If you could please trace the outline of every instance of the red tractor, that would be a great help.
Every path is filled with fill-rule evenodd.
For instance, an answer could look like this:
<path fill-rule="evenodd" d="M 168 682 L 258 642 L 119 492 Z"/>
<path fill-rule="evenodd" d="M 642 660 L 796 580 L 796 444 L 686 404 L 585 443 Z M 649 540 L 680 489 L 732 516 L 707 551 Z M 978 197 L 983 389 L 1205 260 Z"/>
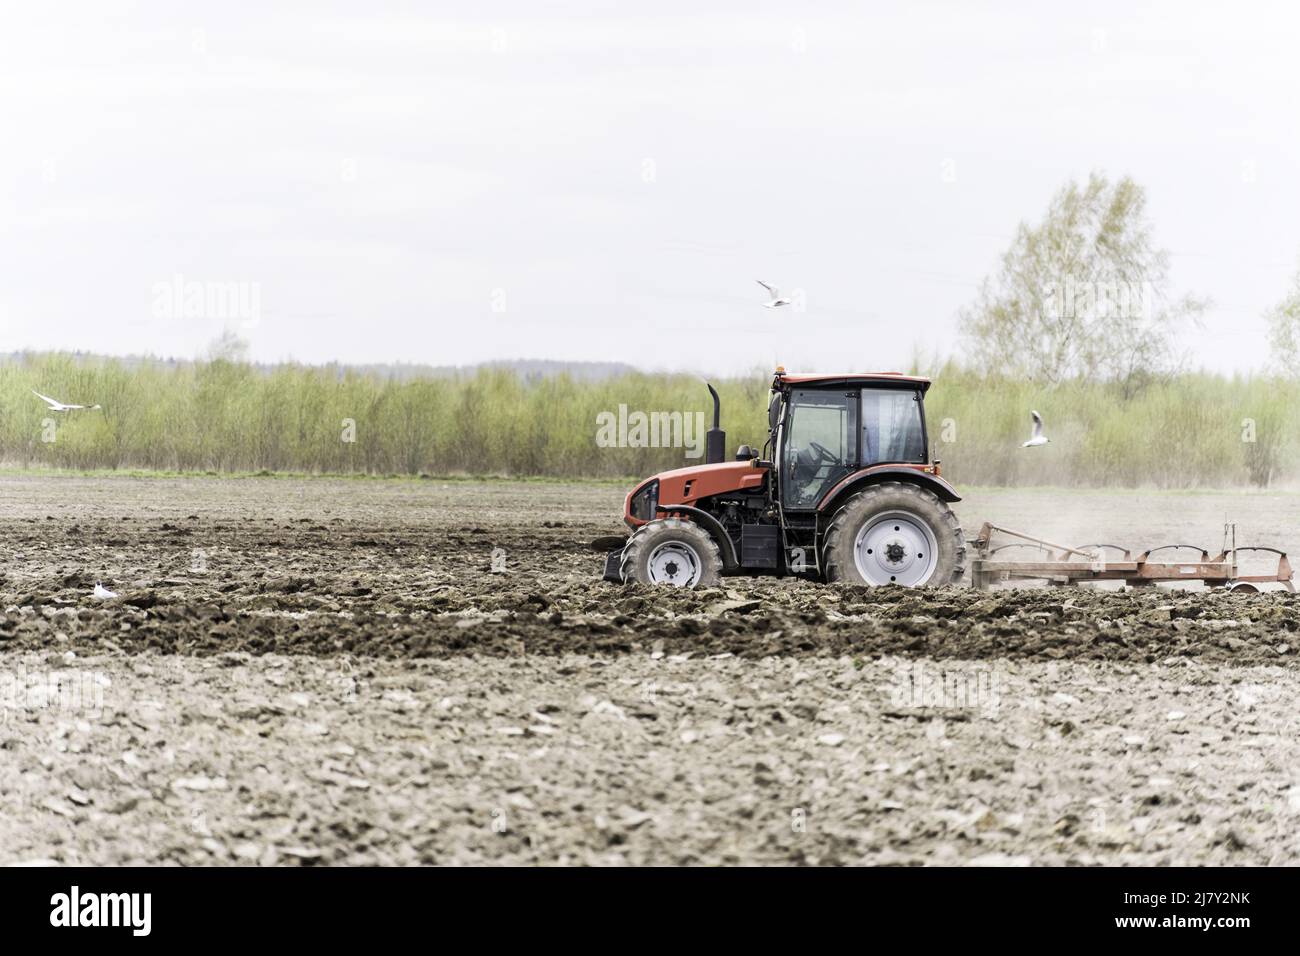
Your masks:
<path fill-rule="evenodd" d="M 714 406 L 713 427 L 707 434 L 706 464 L 663 472 L 638 484 L 626 498 L 624 521 L 634 531 L 621 547 L 606 554 L 605 580 L 686 587 L 716 586 L 723 574 L 806 574 L 825 580 L 877 585 L 932 586 L 957 583 L 964 573 L 966 546 L 960 525 L 949 504 L 961 499 L 930 458 L 923 403 L 930 379 L 893 373 L 797 375 L 778 368 L 772 381 L 768 438 L 761 456 L 743 444 L 732 461 L 724 461 L 725 436 L 719 427 L 719 398 L 710 385 Z"/>

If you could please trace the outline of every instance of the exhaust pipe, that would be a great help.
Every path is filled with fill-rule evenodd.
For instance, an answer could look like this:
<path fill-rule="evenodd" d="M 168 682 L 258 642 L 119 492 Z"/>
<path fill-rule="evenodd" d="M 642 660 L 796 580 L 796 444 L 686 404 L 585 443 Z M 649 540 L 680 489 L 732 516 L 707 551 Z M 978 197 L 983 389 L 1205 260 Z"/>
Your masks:
<path fill-rule="evenodd" d="M 706 433 L 706 464 L 722 463 L 726 458 L 725 445 L 725 433 L 720 427 L 720 400 L 717 392 L 711 384 L 705 383 L 713 399 L 713 421 L 712 426 Z"/>

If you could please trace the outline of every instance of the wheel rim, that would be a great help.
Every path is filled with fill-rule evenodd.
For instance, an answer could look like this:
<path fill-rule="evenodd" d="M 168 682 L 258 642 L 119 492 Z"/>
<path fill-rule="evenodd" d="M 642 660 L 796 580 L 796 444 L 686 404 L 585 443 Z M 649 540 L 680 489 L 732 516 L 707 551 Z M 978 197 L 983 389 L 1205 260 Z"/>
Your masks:
<path fill-rule="evenodd" d="M 662 543 L 652 551 L 649 557 L 647 566 L 649 579 L 652 584 L 666 584 L 678 587 L 694 586 L 699 581 L 702 570 L 702 563 L 698 553 L 688 544 L 678 541 Z"/>
<path fill-rule="evenodd" d="M 868 584 L 876 585 L 895 584 L 912 587 L 926 584 L 933 575 L 938 563 L 937 544 L 934 534 L 925 522 L 906 512 L 891 512 L 872 517 L 857 534 L 854 548 L 855 560 L 859 573 Z"/>

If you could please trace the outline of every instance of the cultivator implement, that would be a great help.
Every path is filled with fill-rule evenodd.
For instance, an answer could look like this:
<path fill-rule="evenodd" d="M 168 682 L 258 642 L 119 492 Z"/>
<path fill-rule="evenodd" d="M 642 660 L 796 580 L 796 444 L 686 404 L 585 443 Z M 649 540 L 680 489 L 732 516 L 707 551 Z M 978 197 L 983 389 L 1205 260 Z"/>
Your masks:
<path fill-rule="evenodd" d="M 1153 586 L 1163 583 L 1198 581 L 1212 587 L 1224 587 L 1234 591 L 1295 590 L 1287 554 L 1275 548 L 1235 545 L 1235 525 L 1225 525 L 1223 546 L 1215 556 L 1200 546 L 1180 544 L 1165 545 L 1138 553 L 1114 544 L 1093 544 L 1069 547 L 985 522 L 976 538 L 969 542 L 973 547 L 972 586 L 986 590 L 998 583 L 1036 580 L 1058 585 L 1084 585 L 1103 581 L 1120 582 L 1131 587 Z M 1276 556 L 1276 569 L 1267 573 L 1244 573 L 1239 563 L 1242 555 L 1269 554 Z M 1033 557 L 1025 557 L 1026 550 L 1033 552 Z"/>

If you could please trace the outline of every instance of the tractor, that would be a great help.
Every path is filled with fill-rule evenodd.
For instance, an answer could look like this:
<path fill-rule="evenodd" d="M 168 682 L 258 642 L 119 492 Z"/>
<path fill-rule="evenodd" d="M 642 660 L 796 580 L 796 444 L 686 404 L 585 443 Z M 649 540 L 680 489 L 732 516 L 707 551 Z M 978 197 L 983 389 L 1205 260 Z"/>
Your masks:
<path fill-rule="evenodd" d="M 778 366 L 772 382 L 768 416 L 769 434 L 761 454 L 742 444 L 732 461 L 725 460 L 725 435 L 719 427 L 720 400 L 712 385 L 713 425 L 706 435 L 706 464 L 663 472 L 639 483 L 625 498 L 624 521 L 633 530 L 629 538 L 602 539 L 606 580 L 698 588 L 716 586 L 723 575 L 752 574 L 801 575 L 832 582 L 919 587 L 958 583 L 965 569 L 966 543 L 950 504 L 961 498 L 940 473 L 940 461 L 930 459 L 924 407 L 930 379 L 890 372 L 843 374 L 789 374 Z"/>

